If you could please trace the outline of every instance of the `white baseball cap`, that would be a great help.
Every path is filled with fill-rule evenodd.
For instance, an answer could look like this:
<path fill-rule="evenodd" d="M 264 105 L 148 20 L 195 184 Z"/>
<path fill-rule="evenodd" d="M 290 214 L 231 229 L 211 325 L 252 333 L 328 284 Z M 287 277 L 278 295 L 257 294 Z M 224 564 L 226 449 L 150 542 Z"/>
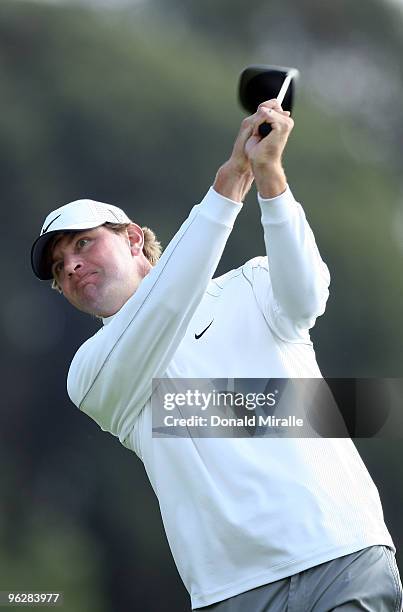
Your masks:
<path fill-rule="evenodd" d="M 88 199 L 81 199 L 69 203 L 53 211 L 46 217 L 39 236 L 32 245 L 31 254 L 31 262 L 32 268 L 36 276 L 42 280 L 51 280 L 53 277 L 51 270 L 51 262 L 49 257 L 47 257 L 47 248 L 52 237 L 59 232 L 76 232 L 88 229 L 92 229 L 100 226 L 107 222 L 120 224 L 131 223 L 131 221 L 123 210 L 113 205 Z"/>

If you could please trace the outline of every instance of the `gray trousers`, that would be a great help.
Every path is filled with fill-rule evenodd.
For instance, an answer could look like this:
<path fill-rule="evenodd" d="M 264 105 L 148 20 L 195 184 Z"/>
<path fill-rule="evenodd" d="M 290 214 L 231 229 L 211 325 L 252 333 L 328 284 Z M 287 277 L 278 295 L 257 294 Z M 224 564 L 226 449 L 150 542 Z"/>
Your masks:
<path fill-rule="evenodd" d="M 199 608 L 201 612 L 330 612 L 356 612 L 360 611 L 373 612 L 402 612 L 402 586 L 393 551 L 386 546 L 376 545 L 316 566 L 289 577 L 245 592 L 212 605 Z"/>

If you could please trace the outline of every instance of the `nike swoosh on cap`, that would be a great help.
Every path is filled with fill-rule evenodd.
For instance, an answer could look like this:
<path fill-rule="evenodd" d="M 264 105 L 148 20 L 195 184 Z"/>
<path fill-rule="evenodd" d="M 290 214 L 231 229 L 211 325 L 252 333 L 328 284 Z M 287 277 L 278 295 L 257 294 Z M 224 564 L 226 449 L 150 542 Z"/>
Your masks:
<path fill-rule="evenodd" d="M 62 214 L 60 214 L 56 216 L 46 227 L 42 229 L 41 235 L 42 235 L 47 232 L 49 228 L 61 215 Z"/>
<path fill-rule="evenodd" d="M 214 320 L 214 318 L 207 327 L 199 334 L 196 334 L 195 332 L 195 339 L 198 340 L 209 328 L 212 324 Z"/>

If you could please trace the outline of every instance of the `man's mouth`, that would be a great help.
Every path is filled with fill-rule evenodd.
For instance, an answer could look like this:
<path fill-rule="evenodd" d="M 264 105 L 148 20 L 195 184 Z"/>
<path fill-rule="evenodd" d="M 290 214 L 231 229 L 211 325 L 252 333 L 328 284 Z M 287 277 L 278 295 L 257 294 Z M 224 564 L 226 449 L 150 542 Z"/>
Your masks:
<path fill-rule="evenodd" d="M 89 283 L 92 282 L 93 278 L 93 276 L 97 274 L 97 272 L 90 272 L 86 274 L 82 277 L 82 278 L 78 280 L 76 284 L 77 288 L 80 288 Z"/>

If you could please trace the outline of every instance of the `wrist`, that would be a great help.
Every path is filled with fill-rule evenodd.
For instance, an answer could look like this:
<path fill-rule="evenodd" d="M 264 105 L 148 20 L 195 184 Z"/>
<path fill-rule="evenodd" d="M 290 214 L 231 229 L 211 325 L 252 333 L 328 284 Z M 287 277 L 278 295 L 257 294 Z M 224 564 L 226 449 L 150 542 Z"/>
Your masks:
<path fill-rule="evenodd" d="M 220 194 L 228 198 L 241 203 L 249 191 L 254 179 L 252 170 L 249 165 L 245 168 L 229 159 L 219 169 L 217 173 L 213 187 Z"/>
<path fill-rule="evenodd" d="M 285 192 L 287 185 L 287 179 L 284 170 L 281 165 L 260 165 L 258 164 L 253 166 L 253 167 L 257 190 L 262 198 L 271 198 L 276 197 Z"/>

